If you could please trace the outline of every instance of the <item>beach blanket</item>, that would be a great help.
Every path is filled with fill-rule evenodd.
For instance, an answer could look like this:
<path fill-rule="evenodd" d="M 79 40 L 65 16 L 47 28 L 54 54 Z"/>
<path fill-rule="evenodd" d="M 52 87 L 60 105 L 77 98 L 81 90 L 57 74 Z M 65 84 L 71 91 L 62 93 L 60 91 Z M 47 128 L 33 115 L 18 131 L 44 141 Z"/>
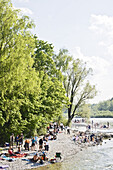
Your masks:
<path fill-rule="evenodd" d="M 7 156 L 3 155 L 2 158 L 8 161 L 13 161 L 17 160 L 17 158 L 5 157 Z"/>
<path fill-rule="evenodd" d="M 25 154 L 16 154 L 16 156 L 11 156 L 11 158 L 20 158 L 28 155 L 24 153 Z"/>
<path fill-rule="evenodd" d="M 0 169 L 5 170 L 7 169 L 5 168 L 9 168 L 9 165 L 0 165 Z"/>
<path fill-rule="evenodd" d="M 30 161 L 30 159 L 26 159 L 22 158 L 21 160 L 26 161 Z"/>
<path fill-rule="evenodd" d="M 3 160 L 2 156 L 1 158 L 0 156 L 0 160 Z"/>

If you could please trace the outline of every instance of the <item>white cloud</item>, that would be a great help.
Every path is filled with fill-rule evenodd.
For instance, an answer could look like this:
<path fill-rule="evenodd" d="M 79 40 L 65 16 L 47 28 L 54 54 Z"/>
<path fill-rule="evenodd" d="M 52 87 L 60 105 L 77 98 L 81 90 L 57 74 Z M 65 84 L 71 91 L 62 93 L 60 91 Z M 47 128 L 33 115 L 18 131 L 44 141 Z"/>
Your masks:
<path fill-rule="evenodd" d="M 72 52 L 73 56 L 80 58 L 82 60 L 88 64 L 86 65 L 90 68 L 92 68 L 95 75 L 97 74 L 101 76 L 106 75 L 108 72 L 108 68 L 110 67 L 111 63 L 108 61 L 100 57 L 96 56 L 84 56 L 82 52 L 81 51 L 80 47 L 75 47 Z"/>
<path fill-rule="evenodd" d="M 111 45 L 107 47 L 108 51 L 108 52 L 112 57 L 113 55 L 113 44 L 111 44 Z"/>
<path fill-rule="evenodd" d="M 95 14 L 91 15 L 91 21 L 89 29 L 94 33 L 96 34 L 92 34 L 95 36 L 95 40 L 97 41 L 98 49 L 99 51 L 99 46 L 101 51 L 103 49 L 101 56 L 97 56 L 91 55 L 93 56 L 87 56 L 82 53 L 80 47 L 76 47 L 71 51 L 72 55 L 76 58 L 80 58 L 82 60 L 87 63 L 87 68 L 92 68 L 93 70 L 93 76 L 90 76 L 89 79 L 91 80 L 89 80 L 91 84 L 95 84 L 98 92 L 97 97 L 96 97 L 91 101 L 90 102 L 98 103 L 100 101 L 107 100 L 113 97 L 113 78 L 112 80 L 113 74 L 113 16 L 101 15 L 93 15 Z"/>
<path fill-rule="evenodd" d="M 96 103 L 100 101 L 105 100 L 112 98 L 113 94 L 113 80 L 111 80 L 110 70 L 112 67 L 112 62 L 109 62 L 109 60 L 107 60 L 98 56 L 85 56 L 81 51 L 80 47 L 75 47 L 71 52 L 73 56 L 73 57 L 78 58 L 82 60 L 87 63 L 87 68 L 92 68 L 93 70 L 93 76 L 90 76 L 89 79 L 90 83 L 97 86 L 96 87 L 96 88 L 98 92 L 97 97 L 94 98 L 96 99 L 94 99 L 89 102 Z"/>
<path fill-rule="evenodd" d="M 23 14 L 28 14 L 32 15 L 33 13 L 30 9 L 26 8 L 18 8 L 13 6 L 14 9 L 18 9 L 21 10 L 22 15 Z"/>
<path fill-rule="evenodd" d="M 103 45 L 105 53 L 105 54 L 108 59 L 109 56 L 109 61 L 112 62 L 113 62 L 113 16 L 101 15 L 96 15 L 92 14 L 91 17 L 91 24 L 89 28 L 91 30 L 98 35 L 97 38 L 98 42 L 99 40 L 98 45 L 102 47 Z"/>
<path fill-rule="evenodd" d="M 104 46 L 105 48 L 107 44 L 103 41 L 101 41 L 97 44 L 100 46 Z"/>
<path fill-rule="evenodd" d="M 24 14 L 28 14 L 32 15 L 33 13 L 30 9 L 26 8 L 19 8 L 22 12 Z"/>
<path fill-rule="evenodd" d="M 98 46 L 104 47 L 104 51 L 103 55 L 107 56 L 105 57 L 106 59 L 95 56 L 94 58 L 94 56 L 89 59 L 89 63 L 90 63 L 94 71 L 93 82 L 96 82 L 97 86 L 97 90 L 100 91 L 100 92 L 96 98 L 95 96 L 95 100 L 96 102 L 109 99 L 113 97 L 113 78 L 112 80 L 113 74 L 113 16 L 101 15 L 93 15 L 95 14 L 91 15 L 91 24 L 89 28 L 92 31 L 97 35 Z"/>
<path fill-rule="evenodd" d="M 91 17 L 91 27 L 90 25 L 89 29 L 95 31 L 95 33 L 105 35 L 103 36 L 108 36 L 113 38 L 113 16 L 101 15 L 96 15 L 92 14 Z"/>

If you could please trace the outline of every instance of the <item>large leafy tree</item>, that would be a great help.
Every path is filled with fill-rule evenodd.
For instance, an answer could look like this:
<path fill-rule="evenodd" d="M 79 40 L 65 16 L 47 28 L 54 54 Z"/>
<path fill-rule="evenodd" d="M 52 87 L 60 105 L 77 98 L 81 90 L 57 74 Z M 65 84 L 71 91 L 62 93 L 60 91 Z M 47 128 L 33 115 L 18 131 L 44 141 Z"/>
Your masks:
<path fill-rule="evenodd" d="M 68 107 L 68 123 L 70 123 L 74 116 L 75 116 L 77 108 L 81 106 L 81 104 L 85 103 L 87 100 L 93 98 L 96 94 L 95 86 L 91 86 L 89 82 L 88 83 L 87 78 L 90 72 L 90 69 L 87 69 L 85 64 L 81 61 L 78 59 L 74 60 L 73 58 L 68 55 L 68 51 L 66 50 L 60 50 L 59 54 L 54 57 L 55 61 L 57 64 L 57 69 L 60 69 L 63 75 L 63 84 L 66 91 L 66 94 L 69 99 L 70 103 Z M 62 66 L 60 66 L 61 61 L 66 61 L 66 64 L 62 62 Z"/>
<path fill-rule="evenodd" d="M 67 105 L 68 101 L 68 99 L 65 95 L 65 90 L 62 84 L 62 83 L 56 75 L 60 74 L 59 73 L 59 72 L 56 68 L 56 66 L 53 57 L 54 55 L 53 46 L 47 42 L 41 41 L 43 40 L 38 40 L 36 36 L 35 39 L 36 46 L 35 55 L 33 56 L 34 60 L 35 61 L 33 66 L 38 72 L 41 81 L 40 88 L 41 86 L 41 91 L 40 98 L 41 104 L 39 112 L 45 119 L 45 125 L 52 120 L 62 114 L 62 110 L 65 105 Z M 43 125 L 44 127 L 44 122 Z M 61 74 L 60 75 L 61 77 Z"/>
<path fill-rule="evenodd" d="M 49 44 L 49 43 L 42 40 L 39 40 L 36 35 L 34 36 L 35 42 L 35 46 L 36 46 L 35 50 L 35 54 L 33 55 L 34 61 L 34 63 L 33 67 L 41 74 L 41 72 L 45 72 L 43 73 L 46 74 L 49 76 L 53 76 L 56 71 L 55 63 L 54 62 L 52 57 L 53 57 L 54 52 L 54 48 L 52 44 Z"/>
<path fill-rule="evenodd" d="M 1 142 L 5 140 L 12 132 L 17 133 L 21 132 L 25 127 L 25 125 L 29 123 L 28 115 L 25 114 L 23 107 L 25 103 L 31 105 L 32 105 L 32 98 L 37 95 L 40 90 L 39 86 L 40 82 L 38 77 L 35 71 L 36 70 L 32 68 L 34 60 L 30 57 L 34 53 L 35 43 L 34 38 L 30 31 L 30 30 L 34 25 L 32 21 L 26 16 L 20 15 L 19 11 L 15 10 L 14 9 L 12 5 L 10 0 L 0 0 L 0 130 L 1 128 L 0 134 L 0 138 Z"/>

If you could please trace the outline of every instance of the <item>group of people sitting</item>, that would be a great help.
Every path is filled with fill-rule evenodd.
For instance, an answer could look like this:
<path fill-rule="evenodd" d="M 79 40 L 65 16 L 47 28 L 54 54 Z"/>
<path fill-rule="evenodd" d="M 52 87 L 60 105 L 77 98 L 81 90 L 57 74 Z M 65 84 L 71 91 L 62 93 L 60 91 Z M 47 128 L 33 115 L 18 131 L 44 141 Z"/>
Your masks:
<path fill-rule="evenodd" d="M 37 153 L 33 156 L 34 157 L 29 160 L 32 162 L 37 162 L 39 160 L 42 165 L 44 160 L 45 161 L 49 159 L 48 158 L 46 152 L 42 152 L 39 154 Z"/>
<path fill-rule="evenodd" d="M 36 153 L 33 157 L 34 158 L 30 158 L 28 159 L 32 162 L 37 162 L 39 160 L 42 165 L 43 163 L 43 159 L 44 161 L 48 160 L 48 158 L 46 152 L 42 151 L 44 152 L 39 153 L 41 154 Z M 18 151 L 16 152 L 14 152 L 12 147 L 9 147 L 8 152 L 9 153 L 5 155 L 10 157 L 14 156 L 17 156 L 19 153 L 21 156 L 21 152 L 20 147 L 18 147 Z M 25 156 L 29 155 L 30 154 L 25 154 Z"/>
<path fill-rule="evenodd" d="M 86 132 L 78 132 L 75 136 L 74 134 L 72 140 L 76 143 L 80 144 L 81 143 L 88 143 L 92 142 L 96 144 L 100 144 L 100 142 L 103 142 L 103 138 L 102 135 L 98 136 L 96 136 L 96 135 L 92 133 L 92 134 L 87 135 Z"/>
<path fill-rule="evenodd" d="M 32 162 L 37 162 L 39 160 L 42 165 L 44 160 L 45 161 L 48 160 L 47 153 L 49 150 L 49 141 L 52 140 L 56 140 L 57 138 L 57 134 L 60 128 L 62 132 L 64 129 L 63 123 L 61 123 L 58 127 L 57 123 L 52 124 L 54 125 L 50 124 L 50 125 L 47 129 L 47 133 L 43 136 L 38 138 L 37 135 L 36 135 L 30 139 L 31 138 L 28 138 L 24 140 L 23 141 L 24 137 L 22 132 L 21 135 L 16 135 L 16 138 L 12 132 L 12 135 L 10 137 L 10 141 L 9 145 L 6 146 L 9 146 L 8 153 L 7 152 L 6 156 L 14 158 L 14 157 L 18 157 L 22 155 L 23 154 L 25 153 L 21 151 L 21 149 L 22 151 L 24 146 L 25 150 L 29 150 L 28 151 L 31 149 L 31 151 L 37 151 L 33 157 L 28 159 Z M 26 153 L 24 154 L 29 155 L 31 154 L 28 152 Z M 60 157 L 61 159 L 61 156 Z"/>
<path fill-rule="evenodd" d="M 10 156 L 16 156 L 16 155 L 21 153 L 21 147 L 19 146 L 17 151 L 15 153 L 12 147 L 10 146 L 8 150 L 9 157 Z"/>

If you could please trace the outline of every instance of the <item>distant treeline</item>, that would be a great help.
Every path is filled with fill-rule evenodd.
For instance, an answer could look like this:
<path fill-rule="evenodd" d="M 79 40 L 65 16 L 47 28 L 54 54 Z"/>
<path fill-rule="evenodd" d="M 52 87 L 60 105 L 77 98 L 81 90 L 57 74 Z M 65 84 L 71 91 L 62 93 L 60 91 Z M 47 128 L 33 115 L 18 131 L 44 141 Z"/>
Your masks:
<path fill-rule="evenodd" d="M 92 104 L 91 107 L 91 117 L 101 117 L 99 118 L 104 117 L 109 118 L 107 117 L 112 118 L 113 116 L 113 98 L 111 99 L 106 101 L 100 102 L 97 104 Z"/>

